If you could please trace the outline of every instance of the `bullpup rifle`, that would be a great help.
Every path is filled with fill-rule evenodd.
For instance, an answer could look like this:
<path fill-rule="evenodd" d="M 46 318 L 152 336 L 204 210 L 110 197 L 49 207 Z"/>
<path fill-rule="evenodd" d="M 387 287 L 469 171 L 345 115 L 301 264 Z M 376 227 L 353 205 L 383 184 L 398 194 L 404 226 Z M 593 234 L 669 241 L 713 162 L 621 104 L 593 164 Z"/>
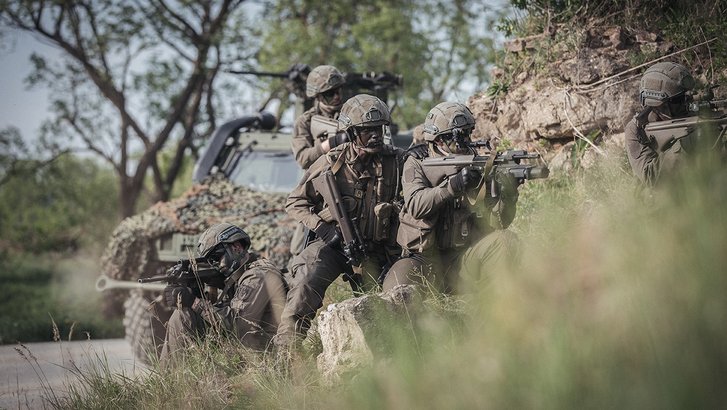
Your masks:
<path fill-rule="evenodd" d="M 677 141 L 681 141 L 683 146 L 687 148 L 697 145 L 714 148 L 724 149 L 727 142 L 727 111 L 717 109 L 727 107 L 727 100 L 721 100 L 715 101 L 710 100 L 706 101 L 694 102 L 690 104 L 690 110 L 694 115 L 688 117 L 652 122 L 645 125 L 644 130 L 649 143 L 655 145 L 657 152 L 664 152 L 674 145 Z M 646 109 L 639 116 L 643 122 L 651 109 Z"/>
<path fill-rule="evenodd" d="M 183 286 L 190 288 L 197 297 L 202 296 L 205 285 L 209 285 L 219 289 L 224 289 L 224 275 L 215 267 L 209 264 L 205 258 L 196 258 L 194 259 L 186 259 L 178 261 L 174 266 L 170 267 L 164 275 L 160 275 L 138 279 L 138 283 L 142 284 L 158 282 L 163 282 Z"/>
<path fill-rule="evenodd" d="M 529 163 L 523 163 L 523 161 L 536 160 L 540 158 L 539 154 L 528 153 L 524 150 L 508 150 L 491 155 L 455 155 L 425 158 L 422 163 L 426 177 L 435 184 L 439 184 L 444 178 L 455 174 L 465 167 L 472 166 L 479 169 L 488 181 L 493 181 L 497 172 L 506 172 L 513 176 L 520 185 L 529 179 L 547 178 L 550 170 L 544 165 L 537 165 Z"/>

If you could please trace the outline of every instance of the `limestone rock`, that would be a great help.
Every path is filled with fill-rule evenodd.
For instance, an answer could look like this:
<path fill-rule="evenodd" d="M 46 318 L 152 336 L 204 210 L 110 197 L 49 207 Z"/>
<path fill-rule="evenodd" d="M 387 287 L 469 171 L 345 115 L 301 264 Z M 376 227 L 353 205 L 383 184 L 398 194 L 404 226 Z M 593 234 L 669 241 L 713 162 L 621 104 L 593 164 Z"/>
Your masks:
<path fill-rule="evenodd" d="M 390 327 L 399 319 L 406 320 L 404 309 L 418 303 L 416 288 L 408 285 L 402 285 L 383 295 L 365 295 L 329 305 L 326 310 L 320 313 L 316 321 L 322 349 L 317 358 L 317 367 L 326 381 L 333 383 L 354 372 L 361 367 L 371 365 L 375 358 L 385 356 L 390 349 L 394 335 L 401 335 Z"/>

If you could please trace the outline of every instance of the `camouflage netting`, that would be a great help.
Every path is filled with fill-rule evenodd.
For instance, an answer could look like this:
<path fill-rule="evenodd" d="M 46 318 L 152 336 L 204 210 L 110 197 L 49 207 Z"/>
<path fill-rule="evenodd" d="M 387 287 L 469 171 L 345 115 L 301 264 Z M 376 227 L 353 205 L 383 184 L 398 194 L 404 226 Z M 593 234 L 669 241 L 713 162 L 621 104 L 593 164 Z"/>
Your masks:
<path fill-rule="evenodd" d="M 284 205 L 287 195 L 279 193 L 267 193 L 255 191 L 242 187 L 237 187 L 222 179 L 213 179 L 193 186 L 179 198 L 163 203 L 158 203 L 142 213 L 124 220 L 114 231 L 102 258 L 102 272 L 114 279 L 126 280 L 135 279 L 142 275 L 157 274 L 156 253 L 154 240 L 165 234 L 176 232 L 187 234 L 198 234 L 215 223 L 228 222 L 239 225 L 251 236 L 253 249 L 265 256 L 270 258 L 281 268 L 285 267 L 289 256 L 289 245 L 295 223 L 284 211 Z"/>

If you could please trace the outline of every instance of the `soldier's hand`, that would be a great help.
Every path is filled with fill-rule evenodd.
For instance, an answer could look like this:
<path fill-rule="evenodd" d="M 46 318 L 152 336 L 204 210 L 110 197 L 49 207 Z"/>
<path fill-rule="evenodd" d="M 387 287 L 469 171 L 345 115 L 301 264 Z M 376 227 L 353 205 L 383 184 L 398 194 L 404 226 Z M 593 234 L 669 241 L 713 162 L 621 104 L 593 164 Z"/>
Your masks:
<path fill-rule="evenodd" d="M 190 288 L 178 285 L 170 284 L 164 289 L 163 293 L 165 302 L 168 307 L 176 308 L 187 307 L 192 307 L 193 304 L 196 298 Z"/>
<path fill-rule="evenodd" d="M 340 239 L 337 228 L 333 223 L 327 222 L 322 222 L 315 230 L 316 236 L 327 244 L 332 244 L 338 242 Z"/>
<path fill-rule="evenodd" d="M 468 166 L 463 168 L 455 175 L 449 178 L 449 184 L 453 193 L 456 195 L 460 195 L 467 191 L 477 187 L 482 177 L 482 175 L 479 170 L 470 166 Z"/>
<path fill-rule="evenodd" d="M 339 132 L 338 132 L 334 135 L 328 138 L 329 148 L 330 149 L 331 149 L 346 142 L 348 142 L 348 134 L 345 132 L 341 131 Z"/>

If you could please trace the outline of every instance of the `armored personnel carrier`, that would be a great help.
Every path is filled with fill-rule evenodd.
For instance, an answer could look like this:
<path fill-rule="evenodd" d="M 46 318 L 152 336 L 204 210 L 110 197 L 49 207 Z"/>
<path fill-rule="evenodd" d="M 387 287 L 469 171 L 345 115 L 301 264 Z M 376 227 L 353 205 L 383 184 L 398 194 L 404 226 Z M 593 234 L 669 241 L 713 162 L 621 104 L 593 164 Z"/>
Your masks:
<path fill-rule="evenodd" d="M 284 205 L 288 194 L 296 185 L 303 173 L 293 157 L 291 149 L 291 135 L 272 114 L 263 112 L 229 121 L 216 130 L 195 167 L 192 186 L 178 198 L 155 205 L 141 213 L 126 219 L 114 230 L 102 258 L 102 274 L 97 283 L 98 290 L 107 292 L 107 310 L 123 310 L 125 335 L 138 359 L 147 363 L 150 357 L 159 353 L 165 336 L 165 324 L 172 312 L 160 303 L 162 284 L 139 284 L 138 279 L 162 274 L 179 260 L 195 257 L 197 238 L 207 227 L 220 222 L 239 224 L 251 237 L 254 251 L 270 259 L 283 269 L 291 256 L 289 246 L 296 223 L 285 214 Z M 401 86 L 401 76 L 384 73 L 347 73 L 344 95 L 349 97 L 360 92 L 375 94 L 385 101 L 389 90 Z M 304 98 L 305 79 L 311 68 L 296 63 L 287 73 L 235 72 L 241 74 L 273 75 L 285 78 L 290 90 L 298 96 L 296 115 L 312 103 Z M 412 140 L 411 133 L 395 133 L 391 142 L 406 148 Z"/>

